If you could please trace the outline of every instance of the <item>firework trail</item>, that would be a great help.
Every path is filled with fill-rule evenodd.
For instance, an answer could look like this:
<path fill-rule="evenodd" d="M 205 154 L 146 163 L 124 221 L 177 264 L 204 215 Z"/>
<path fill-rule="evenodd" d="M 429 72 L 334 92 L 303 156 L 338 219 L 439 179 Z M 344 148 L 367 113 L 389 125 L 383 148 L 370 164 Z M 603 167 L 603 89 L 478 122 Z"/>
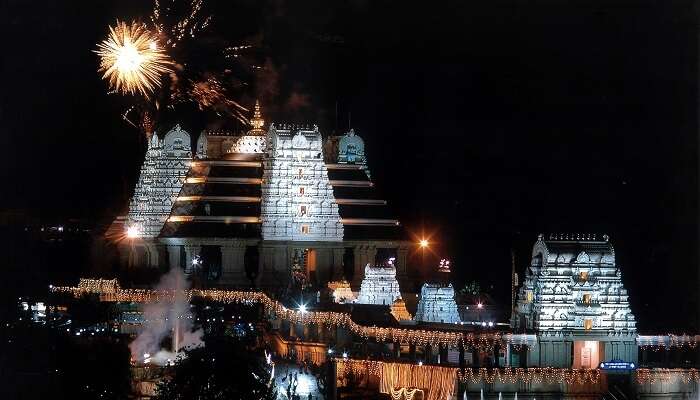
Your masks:
<path fill-rule="evenodd" d="M 108 80 L 111 89 L 124 94 L 134 94 L 139 93 L 146 97 L 153 93 L 160 85 L 162 76 L 172 71 L 172 62 L 164 50 L 158 45 L 157 38 L 144 25 L 133 22 L 129 24 L 117 20 L 116 27 L 110 27 L 110 33 L 107 39 L 100 43 L 96 52 L 100 57 L 100 67 L 99 71 L 104 73 L 103 78 Z"/>
<path fill-rule="evenodd" d="M 155 0 L 152 14 L 145 19 L 149 24 L 136 22 L 127 23 L 118 21 L 115 27 L 109 27 L 108 37 L 98 45 L 96 52 L 100 58 L 99 70 L 108 84 L 110 92 L 126 95 L 134 95 L 134 103 L 121 117 L 131 125 L 138 128 L 149 137 L 157 127 L 163 113 L 176 113 L 180 105 L 194 104 L 199 111 L 212 111 L 218 116 L 226 115 L 245 125 L 249 123 L 245 114 L 248 110 L 231 97 L 231 93 L 237 94 L 244 85 L 237 79 L 233 79 L 230 66 L 231 62 L 243 63 L 239 55 L 253 47 L 249 45 L 227 46 L 213 50 L 210 57 L 195 56 L 187 49 L 200 49 L 210 45 L 207 41 L 199 39 L 199 34 L 210 25 L 212 17 L 204 13 L 204 0 Z M 132 113 L 138 115 L 138 120 L 129 117 Z"/>

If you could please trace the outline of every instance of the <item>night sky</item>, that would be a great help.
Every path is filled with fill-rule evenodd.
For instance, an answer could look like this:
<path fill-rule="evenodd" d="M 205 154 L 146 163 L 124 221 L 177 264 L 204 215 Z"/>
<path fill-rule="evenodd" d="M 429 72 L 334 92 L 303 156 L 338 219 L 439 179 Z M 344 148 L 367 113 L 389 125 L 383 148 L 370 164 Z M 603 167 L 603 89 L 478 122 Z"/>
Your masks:
<path fill-rule="evenodd" d="M 529 262 L 531 248 L 539 232 L 586 232 L 610 234 L 641 331 L 661 332 L 697 329 L 698 248 L 698 71 L 697 12 L 691 1 L 655 2 L 611 1 L 493 1 L 466 2 L 302 1 L 209 1 L 208 7 L 214 18 L 211 34 L 234 44 L 255 39 L 272 72 L 264 82 L 254 80 L 240 98 L 246 103 L 259 96 L 268 120 L 318 123 L 324 134 L 345 131 L 349 123 L 365 140 L 373 178 L 409 231 L 430 233 L 436 255 L 453 259 L 456 281 L 477 280 L 502 302 L 509 302 L 510 251 L 514 248 L 520 273 Z M 3 151 L 1 208 L 19 209 L 47 220 L 74 217 L 97 221 L 125 212 L 145 149 L 145 139 L 119 118 L 129 103 L 118 95 L 107 95 L 105 84 L 96 72 L 97 56 L 92 52 L 116 18 L 129 19 L 146 15 L 150 6 L 146 1 L 109 1 L 89 2 L 6 0 L 0 3 L 0 36 L 3 49 L 0 58 L 0 147 Z"/>

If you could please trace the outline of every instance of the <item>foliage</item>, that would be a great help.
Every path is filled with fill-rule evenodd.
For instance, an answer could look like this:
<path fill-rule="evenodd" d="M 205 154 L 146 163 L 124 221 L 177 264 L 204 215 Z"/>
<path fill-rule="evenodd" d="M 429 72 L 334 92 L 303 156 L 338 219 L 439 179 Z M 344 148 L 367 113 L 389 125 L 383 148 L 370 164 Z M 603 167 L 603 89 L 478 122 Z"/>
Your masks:
<path fill-rule="evenodd" d="M 480 284 L 476 281 L 470 281 L 472 282 L 467 282 L 463 288 L 460 291 L 461 294 L 466 295 L 478 296 L 481 292 Z"/>
<path fill-rule="evenodd" d="M 179 359 L 174 367 L 172 376 L 158 385 L 156 400 L 190 399 L 213 400 L 225 399 L 229 400 L 244 399 L 275 399 L 274 387 L 270 386 L 270 373 L 263 354 L 246 346 L 244 342 L 235 337 L 227 336 L 205 337 L 205 346 L 188 350 L 185 357 Z"/>

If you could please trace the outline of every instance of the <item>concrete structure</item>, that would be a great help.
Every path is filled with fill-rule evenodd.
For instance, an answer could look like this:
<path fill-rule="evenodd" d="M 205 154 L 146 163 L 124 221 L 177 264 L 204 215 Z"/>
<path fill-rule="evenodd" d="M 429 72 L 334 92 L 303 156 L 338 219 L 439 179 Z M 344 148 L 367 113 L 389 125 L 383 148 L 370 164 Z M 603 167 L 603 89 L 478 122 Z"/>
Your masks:
<path fill-rule="evenodd" d="M 362 281 L 359 294 L 356 302 L 362 304 L 366 304 L 389 305 L 393 304 L 395 300 L 401 297 L 399 284 L 396 278 L 396 268 L 391 264 L 383 266 L 372 266 L 368 263 L 365 268 L 364 277 Z"/>
<path fill-rule="evenodd" d="M 457 305 L 454 296 L 455 296 L 454 289 L 451 283 L 447 284 L 441 283 L 425 283 L 422 288 L 420 298 L 415 317 L 416 321 L 424 322 L 447 323 L 460 323 L 460 318 Z"/>
<path fill-rule="evenodd" d="M 539 345 L 528 352 L 528 365 L 583 368 L 596 368 L 600 362 L 615 360 L 637 362 L 636 329 L 635 319 L 629 307 L 627 292 L 622 283 L 620 269 L 616 266 L 614 249 L 607 235 L 599 236 L 587 234 L 554 234 L 547 237 L 540 235 L 533 248 L 531 265 L 526 272 L 524 282 L 519 292 L 516 311 L 512 322 L 516 330 L 536 333 Z"/>
<path fill-rule="evenodd" d="M 405 303 L 402 298 L 397 298 L 391 306 L 391 313 L 397 321 L 407 321 L 413 319 L 411 315 L 408 311 Z"/>
<path fill-rule="evenodd" d="M 254 284 L 261 287 L 284 287 L 291 280 L 293 259 L 298 259 L 310 285 L 322 285 L 346 277 L 356 291 L 359 287 L 367 264 L 378 265 L 394 257 L 397 279 L 406 281 L 408 274 L 408 250 L 411 245 L 398 221 L 388 211 L 386 201 L 377 197 L 366 163 L 364 143 L 353 131 L 324 140 L 318 127 L 276 123 L 266 128 L 260 105 L 256 104 L 249 131 L 239 134 L 224 132 L 202 132 L 197 139 L 194 160 L 190 134 L 177 126 L 160 139 L 156 134 L 149 142 L 149 148 L 128 214 L 115 220 L 107 237 L 123 237 L 128 229 L 133 235 L 118 244 L 123 263 L 131 267 L 182 268 L 198 277 L 194 284 L 235 287 Z"/>

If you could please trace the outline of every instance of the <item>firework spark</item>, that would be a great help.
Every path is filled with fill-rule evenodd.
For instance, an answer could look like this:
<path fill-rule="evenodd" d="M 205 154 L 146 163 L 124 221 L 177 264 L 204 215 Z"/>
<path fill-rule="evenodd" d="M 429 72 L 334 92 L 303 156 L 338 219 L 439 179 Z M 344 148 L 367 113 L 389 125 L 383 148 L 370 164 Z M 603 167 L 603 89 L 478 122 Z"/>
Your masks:
<path fill-rule="evenodd" d="M 100 72 L 104 72 L 103 78 L 108 80 L 111 89 L 124 94 L 133 94 L 140 93 L 147 97 L 160 86 L 162 76 L 171 72 L 173 63 L 164 50 L 158 46 L 157 39 L 144 25 L 133 22 L 129 24 L 117 21 L 116 27 L 110 27 L 110 33 L 107 39 L 100 43 L 96 52 L 100 57 Z"/>

